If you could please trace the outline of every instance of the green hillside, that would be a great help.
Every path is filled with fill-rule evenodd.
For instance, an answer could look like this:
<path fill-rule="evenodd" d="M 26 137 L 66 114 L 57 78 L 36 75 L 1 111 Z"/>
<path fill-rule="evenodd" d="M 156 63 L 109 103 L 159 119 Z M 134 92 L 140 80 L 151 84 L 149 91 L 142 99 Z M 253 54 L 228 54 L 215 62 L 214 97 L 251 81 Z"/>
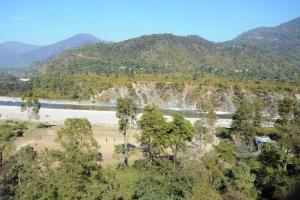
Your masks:
<path fill-rule="evenodd" d="M 270 77 L 294 77 L 300 72 L 299 61 L 296 57 L 284 56 L 276 55 L 265 50 L 255 47 L 243 45 L 227 45 L 210 42 L 197 36 L 176 36 L 169 34 L 158 34 L 152 35 L 144 36 L 116 43 L 91 45 L 64 53 L 52 59 L 36 64 L 28 70 L 29 74 L 57 76 L 74 74 L 91 73 L 101 74 L 106 73 L 124 73 L 128 74 L 145 73 L 160 73 L 181 72 L 204 73 L 217 75 L 232 76 L 240 75 L 245 76 L 265 78 Z"/>
<path fill-rule="evenodd" d="M 277 53 L 284 54 L 288 54 L 295 49 L 300 48 L 300 17 L 295 19 L 279 25 L 274 27 L 263 27 L 254 29 L 246 32 L 240 35 L 229 43 L 232 44 L 245 44 L 254 46 L 254 45 L 267 50 Z"/>

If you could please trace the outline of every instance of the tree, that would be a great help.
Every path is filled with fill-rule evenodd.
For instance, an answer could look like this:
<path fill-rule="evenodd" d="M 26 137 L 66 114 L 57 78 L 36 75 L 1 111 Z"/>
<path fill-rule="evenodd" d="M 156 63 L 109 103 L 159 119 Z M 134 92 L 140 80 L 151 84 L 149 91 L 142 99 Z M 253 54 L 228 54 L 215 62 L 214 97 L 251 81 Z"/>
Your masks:
<path fill-rule="evenodd" d="M 139 138 L 138 139 L 139 141 L 145 149 L 144 150 L 151 163 L 157 156 L 161 155 L 161 154 L 166 146 L 168 141 L 167 128 L 167 124 L 162 112 L 158 111 L 154 105 L 150 105 L 145 108 L 142 116 L 139 122 L 139 125 L 141 129 L 141 134 Z"/>
<path fill-rule="evenodd" d="M 75 118 L 65 119 L 65 125 L 59 130 L 57 139 L 65 150 L 62 152 L 55 153 L 53 158 L 59 160 L 60 164 L 56 172 L 56 181 L 59 186 L 57 191 L 61 199 L 98 199 L 97 195 L 101 195 L 103 188 L 102 184 L 103 178 L 101 167 L 97 162 L 99 155 L 98 146 L 96 141 L 93 136 L 90 122 L 86 119 Z"/>
<path fill-rule="evenodd" d="M 251 168 L 245 163 L 241 163 L 233 168 L 232 170 L 232 174 L 233 178 L 232 179 L 232 183 L 233 187 L 237 189 L 237 191 L 239 191 L 242 197 L 241 199 L 249 199 L 249 200 L 253 199 L 253 200 L 257 199 L 258 196 L 258 192 L 254 186 L 255 176 L 255 175 L 250 172 Z"/>
<path fill-rule="evenodd" d="M 262 119 L 262 113 L 263 103 L 260 101 L 262 100 L 256 99 L 253 104 L 254 108 L 254 110 L 253 123 L 254 127 L 259 128 L 261 127 Z"/>
<path fill-rule="evenodd" d="M 201 120 L 197 120 L 194 124 L 195 133 L 197 134 L 197 138 L 199 141 L 199 147 L 201 151 L 202 145 L 202 140 L 204 140 L 204 136 L 205 136 L 207 132 L 207 128 L 204 126 L 204 122 Z"/>
<path fill-rule="evenodd" d="M 278 110 L 279 118 L 276 122 L 276 126 L 277 128 L 281 133 L 281 138 L 279 139 L 279 143 L 284 150 L 285 152 L 284 166 L 284 170 L 286 170 L 286 166 L 287 167 L 289 154 L 294 153 L 298 154 L 299 156 L 300 148 L 300 128 L 299 111 L 299 107 L 300 103 L 297 100 L 290 98 L 285 97 L 287 98 L 285 98 L 279 102 L 278 106 Z"/>
<path fill-rule="evenodd" d="M 12 142 L 15 137 L 15 136 L 11 130 L 5 130 L 4 127 L 0 127 L 1 128 L 0 131 L 0 168 L 3 165 L 4 159 L 7 151 L 5 150 L 9 150 L 11 146 L 12 148 L 13 143 Z"/>
<path fill-rule="evenodd" d="M 21 182 L 22 180 L 22 187 L 17 192 L 17 196 L 21 199 L 102 199 L 110 184 L 105 177 L 97 158 L 98 156 L 98 149 L 97 144 L 92 134 L 91 124 L 85 119 L 72 118 L 70 119 L 66 119 L 64 125 L 58 132 L 57 141 L 59 141 L 62 148 L 62 150 L 46 150 L 40 155 L 39 159 L 36 159 L 37 163 L 31 162 L 22 169 Z M 20 159 L 27 161 L 31 159 Z M 24 163 L 23 161 L 19 163 Z"/>
<path fill-rule="evenodd" d="M 94 150 L 98 148 L 97 143 L 93 136 L 92 132 L 92 128 L 90 123 L 87 119 L 81 118 L 69 118 L 65 120 L 64 125 L 58 132 L 56 141 L 57 141 L 61 144 L 63 148 L 67 150 L 67 151 L 72 150 L 80 149 L 81 151 L 85 150 L 86 151 Z"/>
<path fill-rule="evenodd" d="M 22 174 L 22 173 L 27 170 L 25 169 L 30 167 L 37 157 L 37 152 L 31 146 L 27 145 L 26 147 L 23 147 L 17 152 L 16 157 L 16 164 L 17 174 L 18 184 L 20 188 L 21 190 L 22 188 L 22 176 L 27 176 Z"/>
<path fill-rule="evenodd" d="M 176 162 L 177 155 L 180 150 L 185 150 L 187 145 L 187 142 L 192 140 L 192 139 L 194 135 L 195 131 L 191 123 L 187 120 L 181 115 L 177 113 L 173 114 L 173 118 L 172 122 L 169 122 L 168 135 L 169 135 L 168 144 L 171 148 L 173 156 L 174 161 L 174 165 Z"/>
<path fill-rule="evenodd" d="M 281 148 L 276 145 L 272 144 L 264 144 L 261 149 L 261 153 L 259 154 L 258 159 L 260 166 L 256 169 L 254 171 L 256 175 L 256 182 L 257 188 L 261 191 L 261 195 L 263 199 L 284 199 L 290 190 L 295 186 L 295 182 L 299 173 L 293 169 L 291 164 L 291 171 L 286 171 L 285 167 L 286 159 L 286 154 Z"/>
<path fill-rule="evenodd" d="M 280 119 L 276 121 L 277 124 L 281 126 L 288 125 L 289 122 L 294 118 L 294 114 L 297 109 L 297 102 L 296 100 L 291 98 L 285 97 L 283 100 L 279 101 L 278 106 L 278 113 L 280 117 Z"/>
<path fill-rule="evenodd" d="M 219 116 L 215 113 L 214 108 L 211 102 L 207 101 L 204 100 L 197 103 L 197 107 L 198 111 L 202 112 L 206 112 L 207 113 L 206 118 L 207 116 L 207 124 L 209 128 L 210 133 L 213 133 L 214 129 L 215 122 L 217 121 L 218 117 Z"/>
<path fill-rule="evenodd" d="M 231 128 L 237 134 L 238 140 L 242 139 L 246 142 L 245 143 L 249 145 L 253 138 L 255 134 L 254 126 L 253 125 L 253 121 L 254 111 L 253 104 L 244 100 L 243 99 L 233 116 L 233 120 Z"/>
<path fill-rule="evenodd" d="M 224 175 L 226 170 L 219 160 L 219 158 L 215 152 L 209 152 L 202 157 L 202 162 L 207 170 L 207 173 L 209 178 L 209 182 L 211 187 L 217 190 L 221 190 L 222 188 L 226 187 L 227 183 L 227 177 Z"/>
<path fill-rule="evenodd" d="M 8 157 L 13 154 L 14 140 L 17 136 L 18 132 L 23 132 L 23 130 L 27 129 L 27 126 L 22 123 L 14 122 L 5 122 L 0 124 L 0 167 L 3 165 L 5 156 L 6 157 Z"/>
<path fill-rule="evenodd" d="M 129 130 L 129 125 L 134 123 L 136 117 L 137 111 L 137 107 L 133 100 L 129 98 L 119 98 L 117 101 L 117 108 L 116 117 L 119 118 L 119 131 L 123 134 L 124 140 L 124 150 L 125 148 L 124 155 L 124 165 L 127 166 L 128 164 L 128 152 L 126 139 L 128 128 Z"/>
<path fill-rule="evenodd" d="M 152 164 L 148 163 L 142 164 L 145 162 L 138 161 L 139 164 L 138 169 L 141 173 L 140 177 L 135 184 L 133 197 L 130 199 L 153 199 L 162 200 L 169 199 L 167 200 L 176 199 L 190 199 L 189 197 L 191 194 L 195 185 L 198 181 L 198 177 L 196 173 L 190 168 L 183 167 L 182 165 L 178 165 L 176 169 L 172 162 L 168 159 L 157 159 Z"/>
<path fill-rule="evenodd" d="M 22 96 L 22 98 L 21 98 L 23 102 L 21 104 L 21 111 L 27 113 L 28 123 L 30 124 L 30 120 L 33 119 L 39 119 L 39 113 L 41 106 L 41 104 L 39 100 L 39 97 L 34 94 L 33 91 L 31 91 Z M 29 124 L 29 132 L 31 132 L 30 126 Z"/>
<path fill-rule="evenodd" d="M 219 195 L 218 191 L 213 189 L 209 183 L 208 177 L 203 177 L 202 175 L 201 179 L 193 188 L 192 195 L 187 199 L 194 200 L 220 200 L 222 199 L 220 193 Z"/>
<path fill-rule="evenodd" d="M 207 121 L 210 128 L 210 132 L 213 133 L 214 133 L 215 124 L 218 118 L 218 116 L 215 112 L 212 107 L 210 108 L 209 108 L 207 116 Z"/>
<path fill-rule="evenodd" d="M 222 141 L 216 146 L 215 147 L 216 151 L 220 160 L 223 160 L 223 164 L 224 162 L 225 161 L 231 164 L 234 163 L 235 159 L 235 153 L 234 146 L 227 141 Z"/>

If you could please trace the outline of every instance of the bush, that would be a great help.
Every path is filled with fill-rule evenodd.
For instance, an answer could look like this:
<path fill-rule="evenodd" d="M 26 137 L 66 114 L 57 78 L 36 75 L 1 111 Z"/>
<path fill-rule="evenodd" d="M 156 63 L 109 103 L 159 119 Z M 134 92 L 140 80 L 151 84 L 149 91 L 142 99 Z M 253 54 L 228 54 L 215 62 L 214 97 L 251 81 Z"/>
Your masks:
<path fill-rule="evenodd" d="M 3 140 L 7 141 L 11 138 L 16 136 L 19 137 L 23 136 L 24 130 L 26 130 L 29 128 L 23 123 L 11 121 L 7 121 L 1 124 L 0 125 L 0 136 Z"/>
<path fill-rule="evenodd" d="M 37 127 L 38 128 L 48 128 L 52 126 L 53 125 L 51 125 L 47 123 L 42 123 L 42 122 L 38 124 Z"/>
<path fill-rule="evenodd" d="M 223 139 L 227 139 L 232 140 L 231 131 L 231 129 L 229 128 L 217 128 L 216 132 L 216 136 L 221 138 Z"/>

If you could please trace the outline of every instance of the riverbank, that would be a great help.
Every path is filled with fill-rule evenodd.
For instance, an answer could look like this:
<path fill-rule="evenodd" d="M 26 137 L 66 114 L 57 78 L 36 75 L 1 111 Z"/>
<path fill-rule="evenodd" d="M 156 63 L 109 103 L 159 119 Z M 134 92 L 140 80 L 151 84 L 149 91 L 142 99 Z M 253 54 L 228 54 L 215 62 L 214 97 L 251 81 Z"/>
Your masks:
<path fill-rule="evenodd" d="M 118 126 L 118 120 L 116 117 L 116 111 L 105 111 L 83 110 L 61 109 L 57 109 L 41 108 L 39 121 L 43 122 L 47 122 L 53 124 L 62 124 L 66 118 L 87 118 L 91 123 L 95 125 L 112 126 Z M 7 119 L 26 120 L 27 116 L 25 112 L 21 112 L 20 107 L 16 106 L 6 106 L 0 105 L 0 115 L 1 115 L 0 119 Z M 231 123 L 232 119 L 219 119 L 216 123 L 216 127 L 229 127 Z M 200 118 L 190 118 L 186 117 L 192 124 Z M 165 115 L 166 119 L 171 119 L 171 116 Z M 139 119 L 142 114 L 138 114 L 137 119 Z"/>
<path fill-rule="evenodd" d="M 49 104 L 54 104 L 71 105 L 84 105 L 89 106 L 98 105 L 93 103 L 92 103 L 88 101 L 78 101 L 62 100 L 56 100 L 44 99 L 40 99 L 41 104 L 42 103 Z M 16 102 L 20 102 L 22 101 L 21 98 L 17 97 L 10 97 L 4 96 L 0 96 L 0 101 L 5 101 Z"/>
<path fill-rule="evenodd" d="M 59 100 L 54 100 L 44 99 L 40 99 L 40 102 L 43 104 L 51 104 L 59 106 L 59 105 L 64 106 L 64 105 L 75 106 L 82 106 L 82 107 L 84 111 L 84 106 L 90 106 L 94 108 L 96 107 L 94 106 L 99 106 L 100 108 L 104 108 L 104 106 L 106 110 L 114 110 L 114 107 L 111 105 L 107 105 L 95 103 L 93 103 L 89 101 L 77 101 Z M 17 103 L 22 102 L 21 98 L 16 97 L 12 97 L 0 96 L 0 103 L 1 101 L 6 102 L 12 102 Z M 177 111 L 184 112 L 184 111 L 189 112 L 198 112 L 195 110 L 185 110 L 177 108 L 161 108 L 161 110 Z M 219 115 L 231 115 L 234 113 L 232 112 L 220 111 L 216 111 L 216 114 Z M 86 109 L 89 110 L 91 109 Z M 204 114 L 206 113 L 201 113 Z"/>

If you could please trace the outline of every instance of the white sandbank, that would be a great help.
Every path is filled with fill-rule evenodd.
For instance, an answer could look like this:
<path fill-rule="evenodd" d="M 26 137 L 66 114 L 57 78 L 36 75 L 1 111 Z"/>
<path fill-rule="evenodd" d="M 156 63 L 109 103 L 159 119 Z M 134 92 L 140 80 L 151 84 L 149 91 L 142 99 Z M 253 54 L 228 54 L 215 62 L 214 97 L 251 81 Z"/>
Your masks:
<path fill-rule="evenodd" d="M 89 101 L 79 101 L 61 100 L 54 100 L 44 99 L 40 99 L 40 102 L 43 103 L 61 105 L 69 105 L 88 106 L 112 106 L 108 104 L 101 104 L 93 103 Z M 0 101 L 20 102 L 22 102 L 21 98 L 17 97 L 12 97 L 0 96 Z M 167 108 L 162 108 L 160 109 L 179 111 L 197 111 L 195 110 L 184 110 L 180 108 L 172 107 L 165 107 Z M 218 110 L 214 112 L 219 115 L 228 115 L 233 114 L 233 112 Z M 203 112 L 201 113 L 205 113 L 207 112 Z"/>
<path fill-rule="evenodd" d="M 53 124 L 62 124 L 66 118 L 87 118 L 92 124 L 96 125 L 117 126 L 118 122 L 115 111 L 103 111 L 83 110 L 61 109 L 57 109 L 41 108 L 40 113 L 40 117 L 39 121 L 43 122 L 47 122 Z M 26 120 L 27 116 L 25 112 L 21 112 L 20 107 L 16 106 L 6 106 L 0 105 L 0 119 L 9 119 Z M 229 127 L 231 123 L 232 119 L 220 119 L 216 122 L 216 126 L 221 127 Z M 193 123 L 199 119 L 197 118 L 185 118 Z M 168 119 L 172 118 L 169 116 L 164 116 Z M 141 115 L 140 113 L 137 118 L 139 119 Z"/>

